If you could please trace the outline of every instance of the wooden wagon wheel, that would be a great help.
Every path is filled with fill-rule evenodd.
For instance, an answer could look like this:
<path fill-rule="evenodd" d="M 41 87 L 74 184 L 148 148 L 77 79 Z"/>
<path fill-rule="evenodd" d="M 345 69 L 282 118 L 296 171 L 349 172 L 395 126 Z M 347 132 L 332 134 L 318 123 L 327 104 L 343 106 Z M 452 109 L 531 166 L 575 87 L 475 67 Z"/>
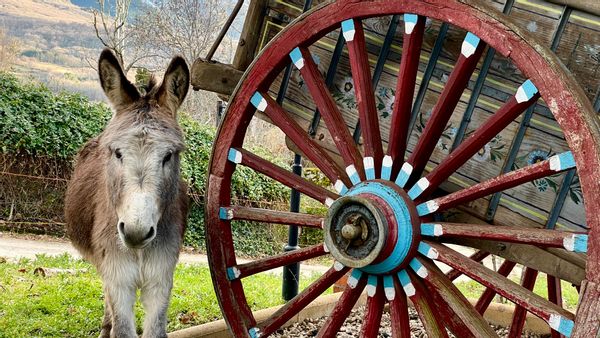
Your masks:
<path fill-rule="evenodd" d="M 498 293 L 516 304 L 517 313 L 529 312 L 545 320 L 555 332 L 574 337 L 596 337 L 598 330 L 600 303 L 600 173 L 600 133 L 597 120 L 582 91 L 551 52 L 538 44 L 501 14 L 486 6 L 466 0 L 394 0 L 350 1 L 346 0 L 324 4 L 304 15 L 284 29 L 263 51 L 246 73 L 231 100 L 216 140 L 210 166 L 207 194 L 207 246 L 214 285 L 224 317 L 236 337 L 269 336 L 349 271 L 349 285 L 319 333 L 321 337 L 334 337 L 364 289 L 369 296 L 361 337 L 376 337 L 384 304 L 389 301 L 394 337 L 410 337 L 407 309 L 407 296 L 413 303 L 430 337 L 445 337 L 447 329 L 462 337 L 497 336 L 481 315 L 494 294 Z M 589 235 L 541 229 L 432 222 L 432 214 L 517 185 L 573 168 L 576 164 L 583 191 Z M 531 285 L 514 283 L 504 277 L 515 263 L 508 262 L 495 272 L 441 244 L 453 238 L 472 238 L 562 248 L 576 252 L 587 252 L 586 276 L 581 285 L 579 309 L 576 315 L 558 305 L 531 292 Z M 571 151 L 438 198 L 431 198 L 432 192 L 465 162 L 541 96 L 563 130 Z M 504 57 L 509 57 L 528 79 L 505 104 L 432 171 L 421 177 L 426 164 L 487 43 Z M 406 161 L 404 155 L 419 55 L 426 17 L 450 23 L 467 31 L 460 55 L 418 142 Z M 387 152 L 382 147 L 361 20 L 371 17 L 403 13 L 405 26 L 403 51 Z M 250 275 L 330 253 L 336 262 L 331 269 L 265 321 L 256 323 L 244 294 L 242 280 Z M 325 243 L 244 264 L 237 264 L 230 223 L 237 219 L 324 228 Z M 317 40 L 340 26 L 347 43 L 364 143 L 362 151 L 355 143 L 308 49 Z M 330 209 L 325 217 L 260 209 L 231 205 L 231 177 L 237 165 L 247 166 L 325 204 Z M 247 126 L 257 110 L 269 117 L 335 185 L 335 192 L 316 185 L 242 148 Z M 307 134 L 267 92 L 290 58 L 298 69 L 343 159 L 344 167 L 339 166 L 322 147 Z M 472 306 L 435 265 L 434 260 L 443 262 L 489 288 L 477 305 Z M 516 320 L 510 331 L 522 332 L 523 320 Z M 524 279 L 530 280 L 538 272 L 527 267 Z"/>

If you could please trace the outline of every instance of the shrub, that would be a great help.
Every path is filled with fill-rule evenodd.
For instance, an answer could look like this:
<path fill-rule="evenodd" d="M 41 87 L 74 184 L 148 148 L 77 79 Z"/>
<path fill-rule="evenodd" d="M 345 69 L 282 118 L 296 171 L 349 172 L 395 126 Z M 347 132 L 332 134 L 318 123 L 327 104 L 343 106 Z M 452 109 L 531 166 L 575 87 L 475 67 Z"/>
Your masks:
<path fill-rule="evenodd" d="M 54 94 L 45 85 L 33 83 L 22 83 L 13 75 L 0 72 L 0 147 L 5 163 L 26 161 L 50 163 L 71 161 L 79 148 L 90 138 L 98 134 L 110 118 L 111 110 L 107 105 L 90 101 L 82 95 L 64 92 Z M 185 241 L 187 245 L 204 248 L 204 198 L 207 171 L 215 133 L 214 128 L 200 124 L 185 113 L 179 113 L 179 121 L 185 136 L 187 148 L 182 157 L 181 169 L 183 178 L 189 183 L 189 192 L 194 202 L 191 209 Z M 265 176 L 241 165 L 236 169 L 232 181 L 232 197 L 236 204 L 251 206 L 260 206 L 265 202 L 286 205 L 289 189 Z M 17 200 L 28 206 L 41 205 L 34 210 L 28 210 L 32 220 L 38 220 L 42 212 L 45 218 L 53 221 L 62 220 L 62 203 L 65 185 L 41 185 L 34 204 L 27 200 L 28 194 L 22 183 L 27 183 L 27 187 L 31 186 L 26 179 L 15 180 L 9 177 L 4 182 L 9 185 L 5 191 L 16 192 L 10 196 L 0 192 L 0 199 Z M 249 222 L 233 222 L 234 237 L 241 239 L 234 244 L 245 255 L 260 255 L 280 252 L 283 245 L 283 235 L 280 227 Z M 283 167 L 290 165 L 275 158 L 263 149 L 251 149 L 255 153 Z M 56 215 L 48 215 L 47 207 L 42 210 L 41 206 L 47 205 L 48 196 L 56 196 L 51 206 Z M 22 166 L 25 170 L 21 174 L 45 175 L 27 168 L 38 168 L 38 164 L 29 166 Z M 19 214 L 10 208 L 0 208 L 1 218 L 7 219 L 9 214 Z"/>
<path fill-rule="evenodd" d="M 22 83 L 13 75 L 6 73 L 0 73 L 0 139 L 0 148 L 3 153 L 42 155 L 52 158 L 69 159 L 73 157 L 81 146 L 90 138 L 98 133 L 106 123 L 111 115 L 110 109 L 103 103 L 90 102 L 87 98 L 80 94 L 64 92 L 54 94 L 45 85 L 33 83 Z"/>
<path fill-rule="evenodd" d="M 181 169 L 183 178 L 187 181 L 190 186 L 191 197 L 196 202 L 190 211 L 188 227 L 185 238 L 186 244 L 197 247 L 204 248 L 205 235 L 204 228 L 204 212 L 203 201 L 209 160 L 215 135 L 214 128 L 202 125 L 182 112 L 179 118 L 179 122 L 184 132 L 186 139 L 186 150 L 182 157 Z M 265 202 L 286 205 L 282 202 L 289 196 L 289 189 L 275 181 L 246 167 L 238 166 L 232 178 L 232 195 L 233 203 L 251 206 L 259 206 Z M 243 254 L 252 256 L 268 254 L 281 251 L 282 245 L 282 234 L 276 227 L 250 222 L 234 221 L 232 225 L 236 248 Z M 285 162 L 274 158 L 263 149 L 258 148 L 251 151 L 281 166 L 286 166 Z"/>

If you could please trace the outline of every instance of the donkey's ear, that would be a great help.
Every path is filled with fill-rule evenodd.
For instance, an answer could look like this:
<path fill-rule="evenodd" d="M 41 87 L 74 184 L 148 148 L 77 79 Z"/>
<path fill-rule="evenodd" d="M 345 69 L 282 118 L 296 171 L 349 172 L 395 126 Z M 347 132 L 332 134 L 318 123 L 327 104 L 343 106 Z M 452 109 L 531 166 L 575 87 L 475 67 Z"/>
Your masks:
<path fill-rule="evenodd" d="M 156 95 L 157 100 L 160 105 L 167 108 L 173 116 L 176 116 L 176 112 L 186 97 L 189 87 L 190 75 L 188 67 L 185 60 L 180 56 L 176 56 L 171 61 L 166 71 L 161 85 Z"/>
<path fill-rule="evenodd" d="M 140 94 L 136 87 L 127 79 L 118 60 L 111 50 L 106 47 L 101 54 L 98 63 L 98 71 L 101 85 L 107 97 L 117 112 L 135 102 L 140 98 Z"/>

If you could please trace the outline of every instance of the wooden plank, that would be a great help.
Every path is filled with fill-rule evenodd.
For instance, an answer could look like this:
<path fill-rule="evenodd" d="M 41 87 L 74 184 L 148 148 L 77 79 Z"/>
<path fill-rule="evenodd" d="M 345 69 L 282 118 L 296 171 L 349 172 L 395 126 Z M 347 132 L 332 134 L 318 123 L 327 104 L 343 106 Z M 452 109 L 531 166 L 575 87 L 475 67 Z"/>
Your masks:
<path fill-rule="evenodd" d="M 547 0 L 550 2 L 557 3 L 557 4 L 569 6 L 589 13 L 595 14 L 596 16 L 600 16 L 600 3 L 596 2 L 591 2 L 587 0 Z"/>
<path fill-rule="evenodd" d="M 264 18 L 264 14 L 267 8 L 268 0 L 251 0 L 248 7 L 241 34 L 238 43 L 232 64 L 234 68 L 243 71 L 249 66 L 257 52 L 260 39 L 261 28 Z"/>
<path fill-rule="evenodd" d="M 497 242 L 469 239 L 453 239 L 452 243 L 466 246 L 486 251 L 490 253 L 511 261 L 533 268 L 544 273 L 556 276 L 562 280 L 566 280 L 576 285 L 580 285 L 585 276 L 585 270 L 571 263 L 561 259 L 539 248 L 530 245 L 501 242 Z"/>
<path fill-rule="evenodd" d="M 193 63 L 191 71 L 191 84 L 194 90 L 205 90 L 228 96 L 231 95 L 237 85 L 243 74 L 243 72 L 234 68 L 231 65 L 214 62 L 215 61 L 207 62 L 198 57 Z"/>

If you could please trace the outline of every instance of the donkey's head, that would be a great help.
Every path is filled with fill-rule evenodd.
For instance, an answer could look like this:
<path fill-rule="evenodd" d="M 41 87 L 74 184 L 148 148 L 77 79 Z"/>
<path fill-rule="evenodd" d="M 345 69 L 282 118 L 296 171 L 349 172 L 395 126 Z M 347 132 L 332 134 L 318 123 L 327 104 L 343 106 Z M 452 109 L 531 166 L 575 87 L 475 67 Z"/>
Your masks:
<path fill-rule="evenodd" d="M 117 217 L 116 227 L 120 238 L 128 248 L 142 248 L 151 243 L 160 231 L 167 231 L 169 210 L 174 206 L 179 187 L 179 177 L 180 153 L 184 147 L 182 134 L 176 120 L 176 112 L 186 96 L 189 85 L 189 72 L 186 62 L 180 57 L 173 58 L 166 71 L 160 87 L 151 80 L 146 94 L 142 95 L 133 84 L 128 81 L 119 63 L 113 53 L 104 49 L 99 60 L 98 69 L 101 84 L 114 109 L 114 114 L 101 139 L 101 145 L 105 151 L 106 179 L 109 198 Z"/>

